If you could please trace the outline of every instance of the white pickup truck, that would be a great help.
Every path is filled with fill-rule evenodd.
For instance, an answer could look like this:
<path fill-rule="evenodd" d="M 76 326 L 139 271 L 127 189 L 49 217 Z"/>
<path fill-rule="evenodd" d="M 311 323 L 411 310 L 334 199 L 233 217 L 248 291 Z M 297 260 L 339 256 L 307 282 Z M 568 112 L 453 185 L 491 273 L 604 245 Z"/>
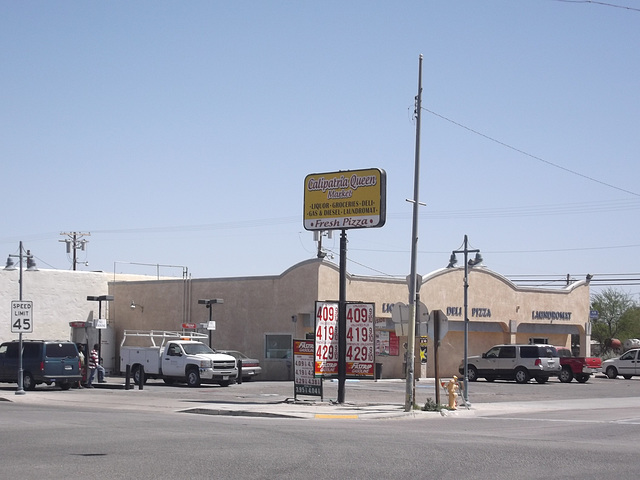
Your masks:
<path fill-rule="evenodd" d="M 135 382 L 139 384 L 141 372 L 144 371 L 144 378 L 156 378 L 163 379 L 165 383 L 184 382 L 191 387 L 196 387 L 203 383 L 215 383 L 225 387 L 229 385 L 236 380 L 238 373 L 236 359 L 230 355 L 217 353 L 208 346 L 197 340 L 207 338 L 205 334 L 189 332 L 149 331 L 125 330 L 124 335 L 120 348 L 120 368 L 124 371 L 129 365 L 131 374 Z M 127 345 L 127 343 L 151 343 L 147 346 Z"/>

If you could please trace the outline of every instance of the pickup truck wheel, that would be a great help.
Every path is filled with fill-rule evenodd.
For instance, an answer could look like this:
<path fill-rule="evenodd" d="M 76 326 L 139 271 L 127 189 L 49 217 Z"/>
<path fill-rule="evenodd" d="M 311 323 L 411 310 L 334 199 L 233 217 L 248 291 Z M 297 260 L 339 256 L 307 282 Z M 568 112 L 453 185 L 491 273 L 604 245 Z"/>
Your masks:
<path fill-rule="evenodd" d="M 606 370 L 606 376 L 610 379 L 614 379 L 616 378 L 618 374 L 617 369 L 613 366 L 609 366 Z"/>
<path fill-rule="evenodd" d="M 559 380 L 563 383 L 569 383 L 572 381 L 573 377 L 573 373 L 570 367 L 563 367 L 559 375 Z"/>
<path fill-rule="evenodd" d="M 222 387 L 228 387 L 231 383 L 230 379 L 225 381 L 221 381 L 217 383 Z"/>
<path fill-rule="evenodd" d="M 576 380 L 580 383 L 586 383 L 588 380 L 590 376 L 590 375 L 585 374 L 581 374 L 581 375 L 576 376 Z"/>
<path fill-rule="evenodd" d="M 525 368 L 520 367 L 516 370 L 515 375 L 515 381 L 520 384 L 525 384 L 529 382 L 530 376 L 528 372 Z"/>
<path fill-rule="evenodd" d="M 132 378 L 135 384 L 138 385 L 140 384 L 141 368 L 139 365 L 137 365 L 133 367 L 132 374 Z M 145 383 L 146 383 L 147 377 L 145 374 L 144 379 Z"/>
<path fill-rule="evenodd" d="M 196 368 L 192 368 L 188 370 L 187 375 L 187 385 L 190 387 L 199 387 L 200 385 L 200 379 L 199 372 Z"/>
<path fill-rule="evenodd" d="M 467 377 L 468 381 L 474 382 L 477 381 L 478 377 L 478 373 L 476 367 L 472 365 L 468 365 L 467 370 Z"/>

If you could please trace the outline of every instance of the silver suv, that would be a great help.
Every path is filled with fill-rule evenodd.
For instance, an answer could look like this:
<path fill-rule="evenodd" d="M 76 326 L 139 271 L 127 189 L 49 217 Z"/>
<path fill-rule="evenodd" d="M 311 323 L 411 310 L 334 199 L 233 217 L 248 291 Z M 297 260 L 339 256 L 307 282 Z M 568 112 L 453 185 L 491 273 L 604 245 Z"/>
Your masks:
<path fill-rule="evenodd" d="M 484 378 L 489 382 L 499 379 L 514 380 L 518 383 L 525 384 L 533 377 L 539 383 L 546 383 L 551 376 L 558 376 L 562 369 L 556 348 L 550 345 L 499 345 L 495 346 L 480 356 L 468 356 L 467 376 L 469 381 L 475 381 L 479 378 Z M 464 358 L 459 367 L 460 374 L 464 375 Z"/>

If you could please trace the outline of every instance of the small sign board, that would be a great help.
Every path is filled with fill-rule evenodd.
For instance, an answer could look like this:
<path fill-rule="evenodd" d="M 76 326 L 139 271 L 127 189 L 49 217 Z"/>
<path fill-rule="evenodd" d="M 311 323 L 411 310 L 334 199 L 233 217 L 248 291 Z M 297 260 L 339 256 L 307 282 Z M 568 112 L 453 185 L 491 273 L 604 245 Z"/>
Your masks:
<path fill-rule="evenodd" d="M 309 231 L 326 230 L 339 230 L 357 228 L 369 228 L 382 227 L 386 220 L 386 174 L 383 170 L 374 168 L 368 169 L 312 174 L 305 176 L 304 195 L 304 228 Z"/>
<path fill-rule="evenodd" d="M 11 301 L 11 333 L 33 333 L 33 302 L 29 301 Z"/>
<path fill-rule="evenodd" d="M 106 329 L 107 327 L 107 320 L 103 318 L 104 319 L 96 319 L 95 322 L 95 328 L 98 329 Z"/>
<path fill-rule="evenodd" d="M 183 329 L 192 329 L 194 330 L 198 328 L 197 324 L 195 323 L 183 323 L 182 326 Z"/>
<path fill-rule="evenodd" d="M 294 396 L 300 395 L 323 396 L 322 379 L 314 375 L 314 340 L 293 340 L 293 347 L 294 369 Z"/>

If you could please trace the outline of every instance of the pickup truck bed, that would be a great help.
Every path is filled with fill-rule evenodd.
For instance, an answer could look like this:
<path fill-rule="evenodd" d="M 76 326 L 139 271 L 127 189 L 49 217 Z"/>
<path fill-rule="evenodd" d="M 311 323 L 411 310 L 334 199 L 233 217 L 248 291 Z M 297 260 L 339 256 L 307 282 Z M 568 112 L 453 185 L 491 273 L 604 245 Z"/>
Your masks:
<path fill-rule="evenodd" d="M 556 347 L 559 356 L 562 369 L 559 375 L 559 380 L 564 383 L 569 383 L 575 378 L 579 383 L 584 383 L 589 379 L 591 375 L 600 372 L 602 367 L 602 362 L 600 358 L 596 357 L 574 357 L 568 348 L 560 347 Z"/>

